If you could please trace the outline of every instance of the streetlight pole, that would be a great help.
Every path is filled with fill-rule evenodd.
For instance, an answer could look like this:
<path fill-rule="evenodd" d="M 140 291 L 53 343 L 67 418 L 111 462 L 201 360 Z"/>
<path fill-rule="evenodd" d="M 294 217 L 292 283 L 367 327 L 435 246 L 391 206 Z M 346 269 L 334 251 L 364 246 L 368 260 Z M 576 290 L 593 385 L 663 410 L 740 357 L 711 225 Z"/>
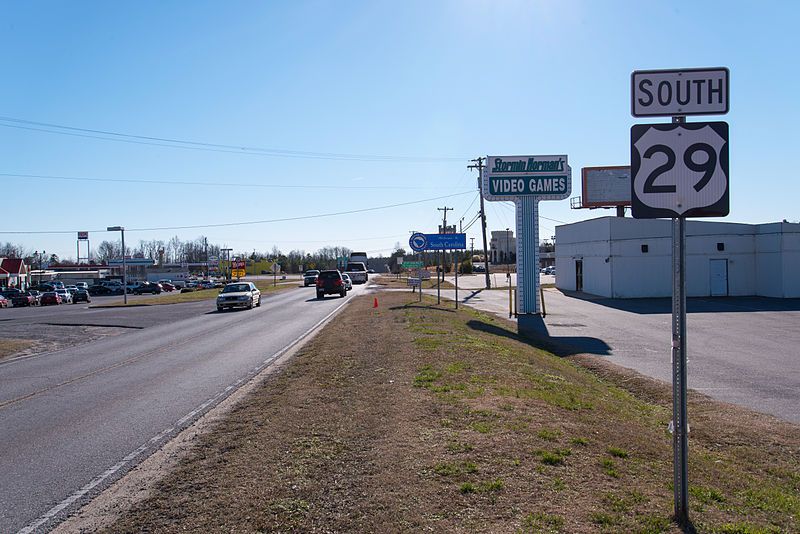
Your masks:
<path fill-rule="evenodd" d="M 123 288 L 124 304 L 127 304 L 127 274 L 125 252 L 124 227 L 120 226 L 115 226 L 111 227 L 107 227 L 107 231 L 121 231 L 122 253 L 122 260 L 123 282 Z"/>

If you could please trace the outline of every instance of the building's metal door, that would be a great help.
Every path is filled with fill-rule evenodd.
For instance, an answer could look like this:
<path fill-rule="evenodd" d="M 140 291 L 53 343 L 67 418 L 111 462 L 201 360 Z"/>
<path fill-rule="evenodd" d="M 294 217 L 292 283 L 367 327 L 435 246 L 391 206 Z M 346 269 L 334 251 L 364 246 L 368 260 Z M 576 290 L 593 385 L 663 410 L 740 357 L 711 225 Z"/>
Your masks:
<path fill-rule="evenodd" d="M 575 260 L 576 286 L 576 291 L 583 291 L 583 264 L 582 260 Z"/>
<path fill-rule="evenodd" d="M 728 259 L 710 259 L 709 271 L 710 275 L 710 290 L 711 296 L 728 296 Z"/>

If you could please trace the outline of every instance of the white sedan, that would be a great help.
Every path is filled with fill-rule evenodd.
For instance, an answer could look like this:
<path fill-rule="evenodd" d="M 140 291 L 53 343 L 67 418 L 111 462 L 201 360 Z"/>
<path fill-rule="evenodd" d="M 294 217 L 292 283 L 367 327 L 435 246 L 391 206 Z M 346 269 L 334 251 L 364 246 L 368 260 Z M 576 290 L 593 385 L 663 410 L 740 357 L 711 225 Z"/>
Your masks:
<path fill-rule="evenodd" d="M 226 308 L 243 307 L 249 309 L 260 306 L 260 290 L 251 282 L 238 282 L 226 285 L 217 297 L 216 304 L 218 312 L 223 312 Z"/>

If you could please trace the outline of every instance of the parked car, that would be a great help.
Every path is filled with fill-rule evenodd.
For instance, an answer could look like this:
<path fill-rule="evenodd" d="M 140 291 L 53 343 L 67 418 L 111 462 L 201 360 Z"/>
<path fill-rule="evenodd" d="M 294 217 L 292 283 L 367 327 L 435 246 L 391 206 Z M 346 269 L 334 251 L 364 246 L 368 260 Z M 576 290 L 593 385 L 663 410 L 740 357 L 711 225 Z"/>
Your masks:
<path fill-rule="evenodd" d="M 303 276 L 304 283 L 304 287 L 315 284 L 318 276 L 320 272 L 319 270 L 307 270 Z"/>
<path fill-rule="evenodd" d="M 245 307 L 249 309 L 260 306 L 260 300 L 261 294 L 259 289 L 251 282 L 237 282 L 226 285 L 217 297 L 216 303 L 217 311 L 222 312 L 227 308 L 240 307 Z"/>
<path fill-rule="evenodd" d="M 72 303 L 74 304 L 78 302 L 87 302 L 87 303 L 91 302 L 89 292 L 83 289 L 78 289 L 72 296 Z"/>
<path fill-rule="evenodd" d="M 93 285 L 88 288 L 89 295 L 94 296 L 98 296 L 111 295 L 116 294 L 116 290 L 104 285 Z"/>
<path fill-rule="evenodd" d="M 10 300 L 16 295 L 22 292 L 20 290 L 16 288 L 11 288 L 9 289 L 3 289 L 0 293 L 1 294 L 5 297 Z"/>
<path fill-rule="evenodd" d="M 56 293 L 61 297 L 61 302 L 64 303 L 71 303 L 72 301 L 72 297 L 70 293 L 65 289 L 56 289 L 55 292 Z"/>
<path fill-rule="evenodd" d="M 211 289 L 215 288 L 216 284 L 214 282 L 207 280 L 202 280 L 197 282 L 197 287 L 203 289 Z"/>
<path fill-rule="evenodd" d="M 79 289 L 81 289 L 88 290 L 88 286 L 89 287 L 87 282 L 78 282 L 74 285 Z"/>
<path fill-rule="evenodd" d="M 62 303 L 61 296 L 57 292 L 53 291 L 51 292 L 47 292 L 43 293 L 41 300 L 41 305 L 53 305 L 51 304 L 57 305 Z"/>
<path fill-rule="evenodd" d="M 31 293 L 27 291 L 22 292 L 18 293 L 12 297 L 12 303 L 14 307 L 31 306 L 36 305 L 37 302 L 35 297 Z"/>
<path fill-rule="evenodd" d="M 7 308 L 9 304 L 9 302 L 7 298 L 4 295 L 0 294 L 0 308 Z"/>
<path fill-rule="evenodd" d="M 125 287 L 127 288 L 127 294 L 131 294 L 135 288 L 139 286 L 142 282 L 138 281 L 128 281 Z"/>
<path fill-rule="evenodd" d="M 175 290 L 177 288 L 172 283 L 168 282 L 158 282 L 161 286 L 163 291 L 167 292 L 171 292 Z"/>
<path fill-rule="evenodd" d="M 352 281 L 347 273 L 342 273 L 342 277 L 345 285 L 345 289 L 348 291 L 352 290 Z"/>
<path fill-rule="evenodd" d="M 144 293 L 159 294 L 162 292 L 162 286 L 157 283 L 150 283 L 144 282 L 134 288 L 133 291 L 134 294 L 140 295 Z"/>
<path fill-rule="evenodd" d="M 316 292 L 317 298 L 323 298 L 327 294 L 338 294 L 342 297 L 345 297 L 347 292 L 342 275 L 339 270 L 324 270 L 319 273 L 316 282 Z"/>

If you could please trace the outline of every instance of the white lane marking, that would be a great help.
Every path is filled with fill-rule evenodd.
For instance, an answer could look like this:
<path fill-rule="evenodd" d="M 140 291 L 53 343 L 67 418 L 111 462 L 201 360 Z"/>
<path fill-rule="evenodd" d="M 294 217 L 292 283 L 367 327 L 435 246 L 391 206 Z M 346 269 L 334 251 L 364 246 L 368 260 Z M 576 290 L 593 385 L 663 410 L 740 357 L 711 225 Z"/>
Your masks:
<path fill-rule="evenodd" d="M 101 483 L 115 474 L 140 455 L 161 441 L 182 425 L 200 413 L 213 403 L 219 400 L 234 387 L 229 386 L 203 403 L 178 420 L 174 426 L 165 430 L 152 438 L 124 457 L 121 461 L 109 468 L 93 479 L 87 484 L 53 507 L 23 529 L 19 530 L 17 534 L 30 534 L 43 525 L 51 520 L 65 509 L 73 504 Z M 253 370 L 253 376 L 257 374 L 271 363 L 289 350 L 323 324 L 351 300 L 347 299 L 330 313 L 288 344 L 265 360 Z M 235 384 L 240 384 L 244 379 L 239 379 Z"/>

